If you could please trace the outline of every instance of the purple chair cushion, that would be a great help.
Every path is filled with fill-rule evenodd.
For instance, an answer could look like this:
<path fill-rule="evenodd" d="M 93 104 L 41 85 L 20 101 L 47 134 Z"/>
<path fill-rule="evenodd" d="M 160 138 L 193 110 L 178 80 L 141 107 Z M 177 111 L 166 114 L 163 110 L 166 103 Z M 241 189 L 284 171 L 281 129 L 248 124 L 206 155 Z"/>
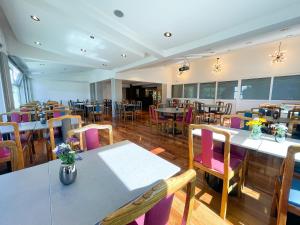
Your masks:
<path fill-rule="evenodd" d="M 86 144 L 87 150 L 95 149 L 101 146 L 99 139 L 98 130 L 99 129 L 90 129 L 86 131 L 85 132 Z"/>
<path fill-rule="evenodd" d="M 144 225 L 145 215 L 143 215 L 141 216 L 132 222 L 126 225 Z"/>
<path fill-rule="evenodd" d="M 54 111 L 53 114 L 53 118 L 61 117 L 62 116 L 61 112 L 57 111 Z"/>
<path fill-rule="evenodd" d="M 224 174 L 224 157 L 222 154 L 215 152 L 213 152 L 213 158 L 211 158 L 210 162 L 211 166 L 209 168 L 219 172 L 219 173 Z M 242 161 L 236 158 L 231 156 L 230 158 L 230 162 L 229 169 L 232 170 L 236 169 L 241 163 Z M 206 166 L 204 163 L 203 157 L 203 153 L 196 156 L 195 156 L 194 160 L 197 162 L 202 164 Z"/>
<path fill-rule="evenodd" d="M 12 113 L 11 116 L 11 122 L 13 122 L 20 123 L 21 121 L 21 115 L 17 113 Z"/>
<path fill-rule="evenodd" d="M 169 218 L 170 213 L 173 200 L 174 196 L 174 194 L 163 199 L 155 205 L 152 209 L 147 212 L 145 216 L 145 220 L 144 225 L 167 225 Z"/>
<path fill-rule="evenodd" d="M 10 150 L 7 148 L 0 148 L 0 158 L 3 158 L 10 157 Z"/>
<path fill-rule="evenodd" d="M 27 114 L 23 114 L 22 117 L 22 122 L 29 122 L 30 120 L 29 115 Z"/>
<path fill-rule="evenodd" d="M 230 127 L 233 128 L 237 129 L 241 129 L 241 125 L 240 127 L 241 123 L 241 119 L 237 117 L 233 117 L 232 116 L 231 121 Z"/>

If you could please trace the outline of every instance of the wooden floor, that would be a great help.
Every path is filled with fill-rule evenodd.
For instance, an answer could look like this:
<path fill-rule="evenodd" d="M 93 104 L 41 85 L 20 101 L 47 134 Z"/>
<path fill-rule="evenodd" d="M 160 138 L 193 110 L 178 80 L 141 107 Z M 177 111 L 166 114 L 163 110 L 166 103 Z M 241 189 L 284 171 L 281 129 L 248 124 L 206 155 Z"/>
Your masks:
<path fill-rule="evenodd" d="M 196 202 L 193 213 L 192 220 L 192 224 L 197 225 L 208 225 L 231 224 L 244 225 L 242 224 L 257 225 L 275 224 L 275 219 L 269 216 L 271 205 L 271 194 L 273 190 L 273 180 L 278 171 L 282 160 L 276 158 L 255 153 L 250 153 L 249 170 L 246 180 L 246 186 L 243 191 L 242 197 L 230 196 L 226 222 L 219 217 L 220 203 L 220 194 L 209 187 L 203 179 L 203 175 L 199 171 L 197 177 Z M 129 121 L 126 122 L 116 119 L 112 123 L 110 117 L 99 123 L 113 125 L 113 130 L 114 142 L 118 142 L 124 140 L 129 140 L 157 154 L 182 168 L 183 170 L 187 168 L 188 152 L 188 146 L 187 137 L 180 135 L 174 136 L 162 133 L 154 127 L 151 129 L 148 122 L 147 115 L 143 118 L 133 122 Z M 173 205 L 169 225 L 179 225 L 180 223 L 185 195 L 184 191 L 180 191 L 176 195 Z M 35 164 L 46 162 L 46 153 L 43 140 L 36 140 L 35 145 L 36 153 Z M 108 143 L 108 135 L 105 133 L 101 133 L 101 142 Z"/>

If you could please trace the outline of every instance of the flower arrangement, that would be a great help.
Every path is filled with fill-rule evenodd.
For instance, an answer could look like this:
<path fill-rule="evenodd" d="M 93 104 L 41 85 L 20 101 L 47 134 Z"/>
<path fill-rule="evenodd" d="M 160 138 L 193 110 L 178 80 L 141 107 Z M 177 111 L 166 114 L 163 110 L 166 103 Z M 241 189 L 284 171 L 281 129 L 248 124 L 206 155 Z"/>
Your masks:
<path fill-rule="evenodd" d="M 74 152 L 69 144 L 67 144 L 63 143 L 58 146 L 53 150 L 56 155 L 62 162 L 62 164 L 68 164 L 66 165 L 74 164 L 75 162 L 75 150 Z"/>
<path fill-rule="evenodd" d="M 281 124 L 274 124 L 270 126 L 275 130 L 275 140 L 278 142 L 283 142 L 285 139 L 286 134 L 288 129 L 285 125 Z"/>
<path fill-rule="evenodd" d="M 274 124 L 270 126 L 275 130 L 275 135 L 284 136 L 285 136 L 288 129 L 284 124 Z"/>
<path fill-rule="evenodd" d="M 247 122 L 246 125 L 251 127 L 258 126 L 262 126 L 262 124 L 266 122 L 266 119 L 264 118 L 255 118 L 252 120 Z"/>
<path fill-rule="evenodd" d="M 261 128 L 264 122 L 265 124 L 266 120 L 267 119 L 261 118 L 256 118 L 252 120 L 247 122 L 246 125 L 252 127 L 251 133 L 251 137 L 254 139 L 260 139 L 261 135 L 262 135 Z"/>

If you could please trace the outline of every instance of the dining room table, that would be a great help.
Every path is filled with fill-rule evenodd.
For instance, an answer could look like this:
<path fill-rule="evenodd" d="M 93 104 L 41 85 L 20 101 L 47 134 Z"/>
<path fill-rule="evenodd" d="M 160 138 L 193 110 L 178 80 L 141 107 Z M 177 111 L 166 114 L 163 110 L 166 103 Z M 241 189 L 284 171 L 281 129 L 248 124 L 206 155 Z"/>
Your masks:
<path fill-rule="evenodd" d="M 254 139 L 250 137 L 251 131 L 225 127 L 216 125 L 212 126 L 223 130 L 228 131 L 231 135 L 231 145 L 239 146 L 240 147 L 261 153 L 270 155 L 281 158 L 285 158 L 287 154 L 288 147 L 294 145 L 300 145 L 300 140 L 298 139 L 288 138 L 284 141 L 280 143 L 275 141 L 275 137 L 272 135 L 263 133 L 260 139 Z M 225 142 L 225 138 L 224 135 L 213 133 L 213 140 L 221 142 Z M 201 136 L 201 129 L 193 129 L 192 134 L 197 136 Z M 295 159 L 296 161 L 300 161 L 300 154 L 296 154 Z"/>
<path fill-rule="evenodd" d="M 145 149 L 129 141 L 124 141 L 78 154 L 76 163 L 77 173 L 77 177 L 74 183 L 69 185 L 63 185 L 59 179 L 59 172 L 61 164 L 60 160 L 55 160 L 33 167 L 2 175 L 0 175 L 0 187 L 1 197 L 0 208 L 1 216 L 0 225 L 6 225 L 10 224 L 21 225 L 78 225 L 97 224 L 108 215 L 126 204 L 132 201 L 147 191 L 160 182 L 169 178 L 180 172 L 180 168 Z"/>
<path fill-rule="evenodd" d="M 183 108 L 168 107 L 164 108 L 158 108 L 154 110 L 156 111 L 163 114 L 172 114 L 173 116 L 173 120 L 176 121 L 178 115 L 183 114 L 184 112 L 184 108 Z"/>

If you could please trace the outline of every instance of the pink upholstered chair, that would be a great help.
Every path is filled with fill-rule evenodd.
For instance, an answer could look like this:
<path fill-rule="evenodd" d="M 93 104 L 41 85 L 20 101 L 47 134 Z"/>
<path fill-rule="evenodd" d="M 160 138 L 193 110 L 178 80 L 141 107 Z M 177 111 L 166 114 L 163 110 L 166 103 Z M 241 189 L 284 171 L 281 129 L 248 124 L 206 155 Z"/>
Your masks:
<path fill-rule="evenodd" d="M 30 150 L 31 150 L 28 145 L 27 142 L 23 142 L 22 144 L 20 136 L 19 128 L 18 124 L 15 122 L 4 122 L 6 123 L 0 122 L 0 127 L 8 127 L 12 128 L 11 137 L 11 141 L 15 142 L 17 149 L 17 168 L 19 169 L 23 169 L 25 164 L 24 162 L 27 161 L 29 161 L 29 158 L 31 154 Z M 11 157 L 10 152 L 9 155 L 7 149 L 2 149 L 1 155 L 2 153 L 3 158 L 5 158 L 9 156 Z M 2 134 L 1 136 L 1 141 L 2 139 Z"/>
<path fill-rule="evenodd" d="M 241 115 L 223 115 L 221 119 L 221 124 L 222 126 L 227 125 L 228 127 L 228 122 L 226 125 L 225 121 L 229 121 L 229 124 L 230 128 L 245 130 L 249 129 L 249 126 L 246 125 L 247 122 L 251 120 L 252 120 L 252 118 L 243 116 Z M 231 153 L 232 157 L 234 157 L 242 161 L 243 161 L 243 168 L 242 183 L 242 187 L 244 187 L 245 179 L 247 171 L 248 159 L 249 155 L 247 149 L 238 146 L 232 145 L 231 146 Z"/>
<path fill-rule="evenodd" d="M 158 113 L 155 109 L 157 108 L 153 105 L 151 105 L 150 107 L 149 105 L 149 109 L 150 125 L 151 129 L 153 124 L 154 125 L 157 127 L 158 130 L 159 128 L 164 129 L 165 127 L 165 126 L 167 119 L 162 117 L 159 117 Z"/>
<path fill-rule="evenodd" d="M 175 122 L 178 130 L 179 129 L 180 129 L 184 135 L 185 135 L 189 125 L 192 123 L 193 119 L 193 108 L 194 107 L 190 106 L 186 108 L 185 107 L 183 117 L 177 117 L 176 121 Z"/>
<path fill-rule="evenodd" d="M 15 171 L 18 169 L 17 154 L 17 146 L 15 142 L 13 141 L 4 141 L 3 142 L 1 132 L 0 135 L 0 163 L 5 163 L 10 162 L 11 164 L 11 171 Z"/>
<path fill-rule="evenodd" d="M 164 225 L 168 224 L 169 217 L 171 209 L 174 193 L 180 190 L 186 186 L 187 188 L 187 194 L 181 225 L 189 225 L 193 207 L 194 201 L 195 188 L 196 172 L 192 169 L 191 169 L 180 175 L 161 182 L 144 194 L 132 202 L 122 207 L 108 216 L 99 223 L 101 225 L 125 225 L 123 224 L 132 225 Z"/>
<path fill-rule="evenodd" d="M 109 131 L 109 144 L 113 144 L 113 137 L 112 126 L 110 125 L 91 124 L 86 126 L 79 128 L 71 130 L 68 133 L 68 137 L 71 138 L 75 136 L 79 135 L 80 149 L 83 150 L 90 150 L 95 149 L 100 147 L 101 145 L 99 138 L 99 134 L 98 131 L 100 130 L 104 130 L 104 129 Z M 84 143 L 84 139 L 85 141 L 85 146 Z"/>
<path fill-rule="evenodd" d="M 11 112 L 11 119 L 10 120 L 11 122 L 20 123 L 22 122 L 22 118 L 21 113 L 17 112 L 13 112 L 12 114 Z"/>
<path fill-rule="evenodd" d="M 232 190 L 235 185 L 237 185 L 238 191 L 239 196 L 241 192 L 242 161 L 230 155 L 230 133 L 221 129 L 216 128 L 212 126 L 202 124 L 200 125 L 193 124 L 189 126 L 189 168 L 197 168 L 203 171 L 211 174 L 223 180 L 222 200 L 221 205 L 221 210 L 220 215 L 224 220 L 226 217 L 227 205 L 228 193 Z M 194 155 L 193 136 L 193 129 L 197 129 L 201 130 L 201 148 L 202 152 L 198 155 Z M 224 145 L 224 154 L 215 151 L 213 140 L 213 133 L 219 134 L 224 136 L 225 140 Z M 234 182 L 234 177 L 238 177 L 237 182 Z M 229 182 L 232 180 L 232 183 Z"/>

